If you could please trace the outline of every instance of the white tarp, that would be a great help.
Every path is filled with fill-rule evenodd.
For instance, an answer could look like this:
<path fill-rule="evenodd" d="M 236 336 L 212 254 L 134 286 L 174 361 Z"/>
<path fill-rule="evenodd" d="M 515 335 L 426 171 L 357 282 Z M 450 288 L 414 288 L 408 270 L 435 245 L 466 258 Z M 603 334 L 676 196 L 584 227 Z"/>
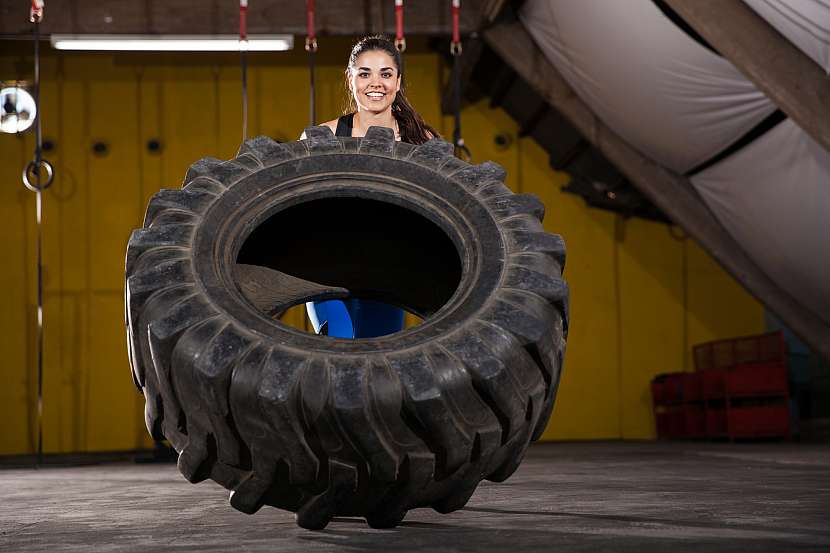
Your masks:
<path fill-rule="evenodd" d="M 696 42 L 682 31 L 649 0 L 526 0 L 520 13 L 521 20 L 540 48 L 580 96 L 608 126 L 649 157 L 682 174 L 709 159 L 737 140 L 775 109 L 774 105 L 728 62 Z"/>
<path fill-rule="evenodd" d="M 826 73 L 830 74 L 830 1 L 826 0 L 743 0 L 749 6 L 796 46 L 823 68 Z"/>
<path fill-rule="evenodd" d="M 710 208 L 723 225 L 768 276 L 784 289 L 789 291 L 820 318 L 830 324 L 830 154 L 790 120 L 785 120 L 750 144 L 721 162 L 692 177 L 692 182 Z"/>
<path fill-rule="evenodd" d="M 681 173 L 718 154 L 774 110 L 775 106 L 728 62 L 696 42 L 664 15 L 651 0 L 527 0 L 519 17 L 543 52 L 605 124 L 649 157 Z M 764 272 L 803 305 L 830 324 L 830 154 L 787 119 L 753 141 L 690 179 L 720 222 Z M 830 0 L 745 0 L 797 45 L 827 69 Z"/>

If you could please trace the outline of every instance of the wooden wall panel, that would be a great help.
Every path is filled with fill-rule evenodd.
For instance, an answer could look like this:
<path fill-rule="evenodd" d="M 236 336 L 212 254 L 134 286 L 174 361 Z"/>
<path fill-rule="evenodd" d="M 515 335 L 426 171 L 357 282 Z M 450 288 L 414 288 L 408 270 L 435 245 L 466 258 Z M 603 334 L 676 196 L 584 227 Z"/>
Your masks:
<path fill-rule="evenodd" d="M 88 127 L 83 138 L 86 148 L 85 157 L 88 169 L 87 187 L 89 258 L 92 290 L 97 293 L 121 293 L 123 286 L 124 254 L 129 233 L 141 220 L 143 208 L 136 203 L 139 186 L 138 172 L 139 160 L 138 129 L 134 111 L 138 101 L 134 73 L 128 68 L 108 66 L 104 60 L 87 76 L 84 108 Z M 92 145 L 97 143 L 106 145 L 108 151 L 104 154 L 95 153 Z M 96 78 L 95 73 L 108 75 L 104 80 Z"/>
<path fill-rule="evenodd" d="M 616 268 L 619 291 L 619 353 L 621 370 L 620 391 L 622 407 L 619 417 L 620 437 L 625 438 L 637 438 L 651 435 L 654 430 L 651 415 L 653 410 L 650 387 L 650 382 L 655 373 L 684 370 L 684 327 L 685 323 L 683 266 L 684 244 L 672 235 L 668 226 L 635 219 L 626 220 L 617 214 L 615 224 Z"/>
<path fill-rule="evenodd" d="M 121 450 L 137 449 L 148 444 L 143 422 L 143 398 L 134 387 L 125 358 L 124 340 L 116 341 L 114 337 L 118 334 L 110 330 L 123 316 L 123 299 L 120 294 L 105 293 L 94 293 L 90 302 L 89 331 L 89 347 L 93 353 L 85 385 L 85 402 L 82 425 L 85 430 L 82 449 L 88 451 Z"/>
<path fill-rule="evenodd" d="M 56 150 L 47 154 L 56 166 L 56 180 L 45 196 L 45 227 L 48 231 L 45 246 L 45 272 L 51 276 L 46 282 L 44 389 L 44 450 L 48 452 L 82 451 L 84 428 L 82 424 L 86 402 L 85 385 L 89 370 L 87 340 L 90 275 L 89 213 L 91 208 L 87 192 L 89 170 L 86 160 L 88 149 L 84 134 L 86 130 L 85 81 L 76 77 L 76 68 L 80 65 L 69 60 L 50 57 L 48 67 L 54 63 L 54 71 L 44 71 L 44 87 L 42 97 L 44 108 L 43 126 L 44 136 L 55 144 Z M 48 107 L 54 100 L 54 108 Z"/>
<path fill-rule="evenodd" d="M 33 446 L 31 431 L 34 413 L 31 376 L 34 359 L 31 346 L 34 342 L 30 330 L 35 320 L 34 301 L 31 293 L 34 289 L 33 273 L 30 269 L 34 258 L 32 247 L 34 207 L 34 195 L 24 189 L 20 179 L 20 170 L 31 157 L 28 141 L 19 136 L 2 135 L 0 166 L 0 248 L 3 258 L 3 266 L 0 270 L 0 287 L 4 292 L 0 302 L 0 375 L 0 435 L 2 442 L 0 453 L 29 451 Z"/>
<path fill-rule="evenodd" d="M 178 67 L 167 67 L 161 76 L 160 117 L 160 135 L 165 147 L 161 155 L 162 163 L 161 182 L 157 183 L 159 188 L 176 188 L 181 186 L 184 175 L 189 165 L 202 157 L 216 155 L 217 118 L 215 117 L 216 91 L 211 79 L 211 69 L 207 67 Z M 223 109 L 235 110 L 236 106 L 224 105 Z"/>

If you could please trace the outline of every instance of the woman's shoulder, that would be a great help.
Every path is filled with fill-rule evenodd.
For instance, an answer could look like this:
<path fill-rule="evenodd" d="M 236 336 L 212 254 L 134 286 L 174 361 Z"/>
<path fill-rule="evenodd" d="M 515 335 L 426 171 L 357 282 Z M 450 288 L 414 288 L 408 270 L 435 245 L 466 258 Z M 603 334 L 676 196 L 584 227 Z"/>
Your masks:
<path fill-rule="evenodd" d="M 338 118 L 333 120 L 324 122 L 319 124 L 318 126 L 325 126 L 331 129 L 332 132 L 335 133 L 337 128 L 338 122 Z M 306 139 L 305 131 L 303 131 L 299 139 L 302 140 Z"/>
<path fill-rule="evenodd" d="M 338 124 L 339 119 L 334 119 L 320 124 L 320 126 L 325 126 L 329 127 L 332 131 L 333 132 L 335 132 Z"/>

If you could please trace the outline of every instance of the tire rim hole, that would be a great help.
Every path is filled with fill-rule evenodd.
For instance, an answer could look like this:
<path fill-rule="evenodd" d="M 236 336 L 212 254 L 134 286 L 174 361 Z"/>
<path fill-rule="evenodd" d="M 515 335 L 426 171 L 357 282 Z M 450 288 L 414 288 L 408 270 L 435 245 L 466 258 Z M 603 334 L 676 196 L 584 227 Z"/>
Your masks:
<path fill-rule="evenodd" d="M 328 197 L 293 205 L 274 214 L 260 223 L 248 236 L 240 248 L 236 263 L 265 267 L 312 284 L 344 288 L 349 292 L 347 298 L 379 302 L 400 308 L 409 313 L 407 327 L 419 324 L 446 304 L 458 288 L 462 273 L 461 259 L 454 243 L 444 230 L 428 218 L 413 210 L 393 203 L 359 197 Z M 305 301 L 320 299 L 295 288 L 293 296 L 283 299 L 290 308 L 282 313 L 304 308 Z"/>

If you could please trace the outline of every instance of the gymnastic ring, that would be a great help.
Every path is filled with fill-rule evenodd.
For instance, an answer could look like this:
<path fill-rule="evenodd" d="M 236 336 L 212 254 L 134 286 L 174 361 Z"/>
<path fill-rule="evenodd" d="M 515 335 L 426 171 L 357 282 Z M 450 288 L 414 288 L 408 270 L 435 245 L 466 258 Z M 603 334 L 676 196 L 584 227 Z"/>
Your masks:
<path fill-rule="evenodd" d="M 45 159 L 41 159 L 39 162 L 34 160 L 31 161 L 27 164 L 22 173 L 22 180 L 27 189 L 36 192 L 45 190 L 51 186 L 54 176 L 54 169 L 50 162 Z M 40 168 L 45 168 L 47 175 L 46 182 L 42 184 L 39 182 L 34 185 L 30 179 L 30 174 L 40 180 L 39 172 Z"/>

